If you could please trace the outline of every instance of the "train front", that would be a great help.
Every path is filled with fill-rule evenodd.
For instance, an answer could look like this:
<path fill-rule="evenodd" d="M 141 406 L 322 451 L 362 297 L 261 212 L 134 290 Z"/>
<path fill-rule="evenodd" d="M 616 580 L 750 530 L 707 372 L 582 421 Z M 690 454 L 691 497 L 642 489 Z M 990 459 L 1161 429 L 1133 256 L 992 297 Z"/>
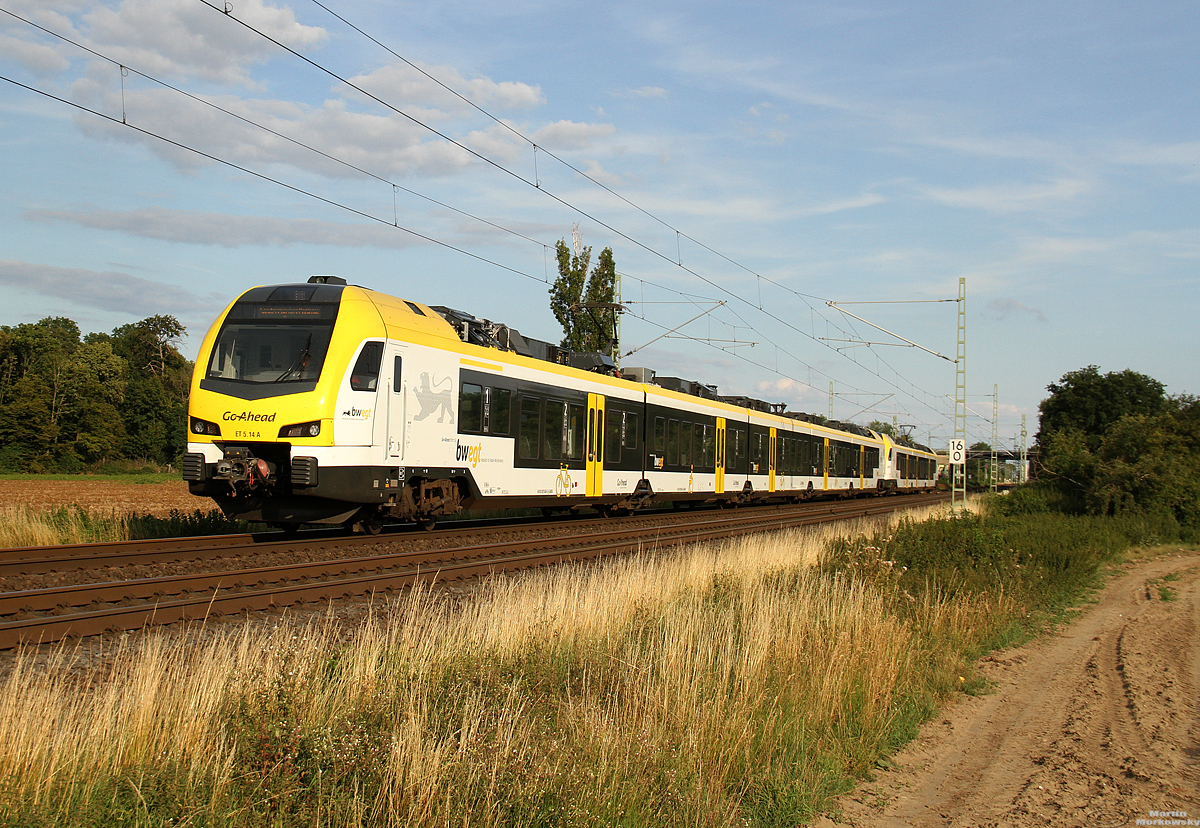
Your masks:
<path fill-rule="evenodd" d="M 189 441 L 182 472 L 193 494 L 212 498 L 227 516 L 286 526 L 312 522 L 339 523 L 350 520 L 363 504 L 341 466 L 344 460 L 334 443 L 334 414 L 341 382 L 364 337 L 383 338 L 383 322 L 364 292 L 332 277 L 314 277 L 309 284 L 256 287 L 239 296 L 221 315 L 205 337 L 193 373 L 189 405 Z"/>

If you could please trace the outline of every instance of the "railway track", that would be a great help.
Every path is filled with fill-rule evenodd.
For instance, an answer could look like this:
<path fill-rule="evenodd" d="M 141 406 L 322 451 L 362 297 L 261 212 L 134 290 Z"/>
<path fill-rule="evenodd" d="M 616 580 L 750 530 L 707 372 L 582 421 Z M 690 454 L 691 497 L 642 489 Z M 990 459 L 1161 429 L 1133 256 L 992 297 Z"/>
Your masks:
<path fill-rule="evenodd" d="M 699 512 L 655 513 L 617 520 L 583 519 L 547 523 L 511 522 L 431 533 L 398 532 L 379 536 L 336 536 L 321 532 L 286 540 L 276 534 L 228 536 L 25 549 L 0 550 L 0 579 L 51 573 L 70 579 L 64 584 L 0 592 L 0 649 L 203 618 L 394 591 L 418 583 L 460 580 L 487 574 L 604 557 L 647 548 L 663 549 L 679 545 L 886 513 L 945 501 L 945 494 Z M 123 568 L 149 565 L 175 564 L 179 572 L 153 577 L 119 577 Z M 268 565 L 245 566 L 246 559 L 279 558 Z"/>

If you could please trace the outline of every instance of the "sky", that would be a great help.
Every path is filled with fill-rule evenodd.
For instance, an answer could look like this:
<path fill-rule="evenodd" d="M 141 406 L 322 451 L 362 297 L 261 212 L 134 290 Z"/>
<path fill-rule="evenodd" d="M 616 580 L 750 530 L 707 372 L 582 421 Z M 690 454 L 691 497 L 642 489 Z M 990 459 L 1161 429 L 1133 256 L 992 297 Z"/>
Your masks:
<path fill-rule="evenodd" d="M 1200 6 L 1192 2 L 661 2 L 320 0 L 0 0 L 0 326 L 66 315 L 86 334 L 169 313 L 188 327 L 182 350 L 191 359 L 220 309 L 245 289 L 323 274 L 427 304 L 450 306 L 553 342 L 562 335 L 547 302 L 557 240 L 612 249 L 621 278 L 623 363 L 838 419 L 893 422 L 938 449 L 953 435 L 961 283 L 964 287 L 968 440 L 1018 447 L 1023 416 L 1031 443 L 1048 385 L 1085 366 L 1147 373 L 1174 394 L 1200 393 L 1200 120 Z"/>

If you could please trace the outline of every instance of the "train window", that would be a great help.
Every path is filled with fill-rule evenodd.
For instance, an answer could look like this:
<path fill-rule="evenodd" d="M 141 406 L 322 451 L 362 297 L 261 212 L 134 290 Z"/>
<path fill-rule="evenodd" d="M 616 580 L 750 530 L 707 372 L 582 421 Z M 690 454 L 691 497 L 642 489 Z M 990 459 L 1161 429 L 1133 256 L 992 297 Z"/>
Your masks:
<path fill-rule="evenodd" d="M 206 378 L 251 383 L 290 383 L 315 381 L 319 376 L 328 348 L 334 321 L 321 307 L 290 305 L 281 309 L 278 305 L 251 304 L 245 305 L 238 303 L 230 312 L 218 335 L 207 370 Z"/>
<path fill-rule="evenodd" d="M 692 423 L 684 421 L 681 425 L 679 444 L 680 448 L 680 457 L 679 461 L 682 466 L 690 466 L 692 463 Z"/>
<path fill-rule="evenodd" d="M 542 458 L 548 460 L 561 460 L 563 456 L 566 404 L 558 401 L 548 400 L 545 405 L 545 423 L 543 433 L 543 443 Z"/>
<path fill-rule="evenodd" d="M 747 448 L 747 431 L 743 428 L 738 428 L 734 430 L 734 450 L 733 455 L 735 459 L 739 461 L 745 459 Z"/>
<path fill-rule="evenodd" d="M 716 457 L 716 430 L 715 426 L 704 426 L 704 433 L 703 441 L 704 449 L 704 458 L 703 463 L 706 468 L 710 468 L 715 467 Z"/>
<path fill-rule="evenodd" d="M 418 306 L 412 302 L 406 300 L 405 303 L 414 313 L 418 315 L 425 316 L 423 310 Z"/>
<path fill-rule="evenodd" d="M 393 389 L 394 393 L 400 393 L 402 390 L 402 356 L 395 356 L 394 359 L 393 384 Z"/>
<path fill-rule="evenodd" d="M 869 472 L 873 475 L 879 466 L 879 449 L 875 447 L 870 447 L 866 449 L 866 465 L 864 471 Z"/>
<path fill-rule="evenodd" d="M 508 435 L 510 431 L 511 390 L 494 388 L 490 390 L 489 421 L 488 432 L 495 435 Z"/>
<path fill-rule="evenodd" d="M 539 456 L 540 430 L 541 420 L 541 400 L 537 397 L 523 395 L 521 403 L 519 434 L 519 445 L 520 458 L 528 460 L 536 460 Z"/>
<path fill-rule="evenodd" d="M 459 432 L 481 432 L 483 427 L 482 415 L 483 409 L 483 390 L 481 386 L 469 383 L 462 383 L 459 404 Z"/>
<path fill-rule="evenodd" d="M 572 460 L 583 460 L 584 453 L 585 408 L 579 405 L 568 405 L 569 417 L 565 429 L 566 447 L 566 458 Z"/>
<path fill-rule="evenodd" d="M 606 463 L 619 463 L 621 459 L 622 433 L 625 423 L 625 419 L 628 415 L 620 411 L 609 410 L 607 414 L 608 418 L 605 433 L 604 459 Z"/>
<path fill-rule="evenodd" d="M 632 412 L 625 413 L 625 424 L 623 438 L 623 444 L 625 448 L 636 449 L 638 444 L 638 439 L 640 427 L 640 415 Z"/>
<path fill-rule="evenodd" d="M 667 465 L 678 465 L 679 461 L 680 429 L 680 422 L 672 418 L 668 424 L 667 438 L 666 461 Z"/>
<path fill-rule="evenodd" d="M 363 347 L 351 373 L 350 384 L 353 391 L 376 391 L 383 350 L 383 342 L 368 342 Z"/>
<path fill-rule="evenodd" d="M 666 450 L 666 420 L 662 417 L 657 417 L 655 421 L 654 450 L 660 454 L 664 454 Z"/>

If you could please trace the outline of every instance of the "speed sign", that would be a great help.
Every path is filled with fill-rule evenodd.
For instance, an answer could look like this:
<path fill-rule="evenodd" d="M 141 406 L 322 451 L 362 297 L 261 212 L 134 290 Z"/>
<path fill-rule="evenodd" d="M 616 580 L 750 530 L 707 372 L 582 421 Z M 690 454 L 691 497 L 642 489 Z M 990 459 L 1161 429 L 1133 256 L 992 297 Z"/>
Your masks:
<path fill-rule="evenodd" d="M 966 454 L 966 444 L 964 439 L 951 439 L 949 446 L 949 463 L 952 465 L 961 465 L 965 464 Z"/>

